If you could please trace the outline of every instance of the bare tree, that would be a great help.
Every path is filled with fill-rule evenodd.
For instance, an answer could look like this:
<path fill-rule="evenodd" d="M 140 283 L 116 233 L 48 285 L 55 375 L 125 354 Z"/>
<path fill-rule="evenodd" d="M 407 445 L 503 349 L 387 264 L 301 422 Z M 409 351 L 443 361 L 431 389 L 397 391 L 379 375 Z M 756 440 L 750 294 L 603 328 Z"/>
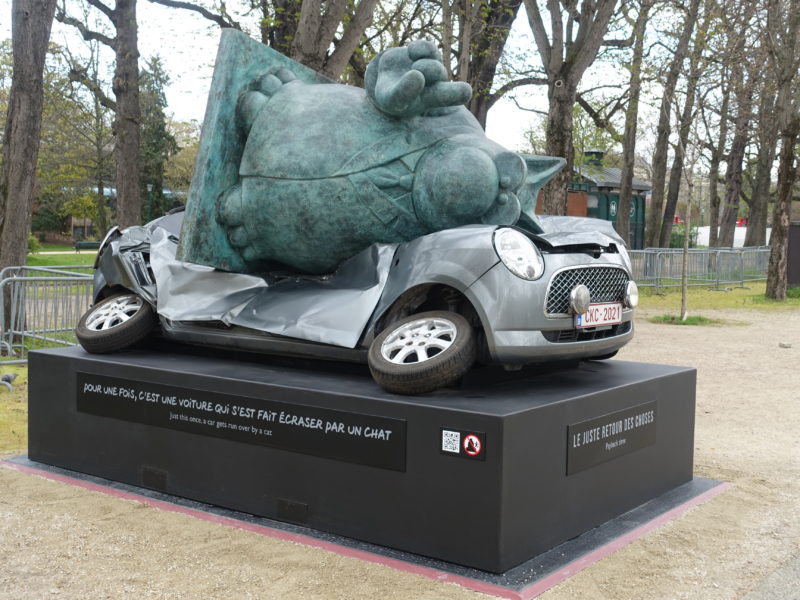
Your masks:
<path fill-rule="evenodd" d="M 523 0 L 465 0 L 461 3 L 465 10 L 457 11 L 459 28 L 457 50 L 458 64 L 455 78 L 470 83 L 473 89 L 473 96 L 468 106 L 470 110 L 480 123 L 485 127 L 488 111 L 503 95 L 520 86 L 546 83 L 546 79 L 528 74 L 510 79 L 497 88 L 493 89 L 499 63 L 512 26 Z M 448 29 L 444 30 L 442 42 L 443 49 L 454 46 L 446 37 Z M 443 25 L 448 11 L 452 14 L 452 9 L 443 10 Z M 450 0 L 442 0 L 443 9 L 450 4 Z M 449 54 L 445 53 L 446 61 Z"/>
<path fill-rule="evenodd" d="M 728 133 L 730 94 L 730 87 L 724 79 L 725 71 L 720 74 L 723 78 L 721 85 L 722 98 L 719 111 L 720 117 L 718 127 L 718 133 L 716 146 L 710 140 L 707 144 L 711 151 L 709 171 L 709 233 L 709 246 L 718 247 L 718 230 L 721 200 L 718 191 L 720 166 L 726 151 Z M 712 129 L 706 125 L 706 129 L 710 131 Z"/>
<path fill-rule="evenodd" d="M 115 67 L 112 88 L 116 100 L 109 99 L 88 75 L 85 68 L 74 67 L 70 77 L 84 85 L 97 96 L 101 103 L 115 113 L 113 131 L 115 138 L 116 187 L 117 203 L 117 222 L 122 227 L 138 224 L 141 219 L 141 199 L 139 158 L 140 126 L 138 47 L 138 28 L 136 18 L 136 0 L 116 0 L 113 8 L 99 0 L 86 0 L 89 4 L 106 17 L 114 27 L 116 35 L 112 38 L 100 32 L 92 30 L 82 21 L 65 13 L 65 6 L 60 6 L 56 13 L 56 19 L 76 28 L 85 40 L 97 41 L 111 48 L 115 54 Z"/>
<path fill-rule="evenodd" d="M 683 108 L 678 117 L 678 140 L 674 151 L 673 162 L 670 172 L 669 182 L 658 241 L 658 247 L 669 247 L 680 190 L 685 158 L 685 150 L 688 144 L 688 139 L 695 117 L 695 103 L 698 84 L 701 74 L 705 67 L 704 55 L 707 45 L 709 26 L 714 17 L 714 0 L 707 0 L 705 4 L 705 14 L 701 26 L 697 28 L 689 57 L 689 72 L 686 78 L 686 88 Z"/>
<path fill-rule="evenodd" d="M 778 178 L 778 191 L 773 214 L 766 297 L 782 300 L 786 298 L 787 280 L 788 230 L 792 188 L 799 169 L 795 163 L 795 150 L 800 129 L 800 100 L 795 89 L 800 63 L 800 43 L 797 38 L 800 33 L 800 0 L 767 0 L 767 13 L 768 49 L 773 71 L 777 76 L 778 97 L 776 101 L 776 113 L 781 129 L 781 148 Z"/>
<path fill-rule="evenodd" d="M 718 142 L 716 146 L 709 144 L 712 149 L 711 166 L 710 246 L 728 246 L 733 244 L 737 214 L 742 193 L 743 167 L 744 156 L 751 140 L 751 126 L 754 89 L 762 80 L 759 70 L 758 48 L 754 45 L 757 40 L 757 25 L 754 19 L 758 3 L 752 2 L 742 6 L 728 2 L 721 5 L 715 24 L 725 42 L 712 55 L 711 59 L 716 61 L 719 67 L 719 77 L 723 80 Z M 720 199 L 717 192 L 719 181 L 719 163 L 724 159 L 726 163 L 724 199 Z M 732 126 L 733 132 L 731 143 L 727 145 L 728 130 Z"/>
<path fill-rule="evenodd" d="M 0 172 L 0 267 L 25 264 L 35 185 L 35 178 L 42 119 L 43 87 L 43 69 L 56 4 L 54 0 L 12 0 L 12 34 L 13 74 L 2 146 L 2 168 Z"/>
<path fill-rule="evenodd" d="M 365 31 L 372 22 L 377 0 L 249 0 L 249 8 L 259 14 L 259 30 L 262 43 L 333 79 L 340 78 L 348 63 L 361 42 Z M 149 0 L 155 3 L 170 7 L 193 11 L 223 28 L 241 29 L 241 25 L 228 13 L 223 2 L 218 12 L 214 12 L 197 3 L 174 0 Z"/>
<path fill-rule="evenodd" d="M 641 0 L 638 14 L 633 27 L 633 54 L 629 68 L 630 72 L 629 97 L 625 118 L 625 127 L 623 143 L 623 164 L 619 197 L 619 207 L 615 227 L 620 236 L 628 243 L 630 235 L 630 212 L 633 174 L 635 163 L 635 152 L 641 84 L 641 72 L 644 50 L 645 29 L 654 0 Z"/>
<path fill-rule="evenodd" d="M 546 129 L 546 148 L 548 155 L 565 157 L 567 164 L 542 191 L 544 213 L 562 215 L 566 214 L 567 190 L 574 162 L 574 151 L 572 138 L 573 122 L 573 107 L 576 101 L 578 86 L 586 70 L 595 59 L 606 34 L 618 0 L 569 0 L 562 2 L 555 0 L 546 1 L 551 24 L 546 28 L 537 0 L 525 0 L 528 19 L 547 79 L 549 105 Z"/>
<path fill-rule="evenodd" d="M 766 232 L 768 207 L 770 196 L 771 174 L 776 155 L 778 136 L 778 124 L 772 116 L 775 110 L 776 92 L 772 78 L 765 78 L 760 90 L 761 94 L 758 115 L 756 121 L 758 144 L 758 152 L 756 162 L 756 171 L 751 198 L 749 205 L 749 216 L 744 246 L 762 246 L 766 244 Z"/>
<path fill-rule="evenodd" d="M 654 246 L 658 244 L 660 234 L 664 203 L 664 197 L 670 128 L 670 114 L 675 92 L 699 13 L 700 0 L 691 0 L 682 23 L 676 48 L 664 81 L 661 97 L 657 135 L 652 163 L 653 169 L 651 203 L 645 231 L 646 246 Z"/>
<path fill-rule="evenodd" d="M 734 132 L 727 160 L 727 166 L 725 179 L 726 189 L 719 226 L 719 233 L 718 244 L 722 247 L 729 247 L 733 246 L 737 218 L 741 195 L 744 154 L 749 141 L 750 127 L 750 122 L 752 114 L 752 91 L 754 83 L 752 76 L 745 77 L 742 67 L 738 63 L 734 68 L 733 82 L 736 108 L 736 114 L 734 122 Z"/>
<path fill-rule="evenodd" d="M 781 149 L 778 179 L 778 190 L 773 213 L 772 230 L 770 244 L 771 249 L 768 270 L 766 296 L 773 299 L 782 300 L 786 299 L 787 281 L 788 234 L 790 207 L 792 197 L 792 188 L 797 177 L 798 166 L 796 162 L 795 149 L 800 131 L 800 115 L 795 114 L 781 132 Z"/>
<path fill-rule="evenodd" d="M 327 0 L 323 9 L 321 0 L 303 0 L 296 32 L 292 45 L 292 58 L 334 79 L 339 79 L 351 56 L 358 46 L 364 32 L 370 23 L 377 0 L 359 0 L 353 13 L 348 15 L 347 10 L 348 0 Z M 343 29 L 341 37 L 336 39 L 335 35 L 340 25 Z M 329 49 L 333 43 L 334 49 L 329 55 Z"/>

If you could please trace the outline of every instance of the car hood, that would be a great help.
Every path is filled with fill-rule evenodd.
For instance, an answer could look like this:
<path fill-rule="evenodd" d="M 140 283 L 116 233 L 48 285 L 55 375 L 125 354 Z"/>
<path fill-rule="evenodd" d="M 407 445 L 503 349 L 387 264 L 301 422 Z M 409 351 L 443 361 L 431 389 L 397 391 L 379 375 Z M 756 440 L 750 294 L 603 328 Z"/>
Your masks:
<path fill-rule="evenodd" d="M 580 217 L 554 216 L 543 216 L 539 215 L 538 222 L 543 232 L 534 236 L 552 247 L 591 245 L 606 247 L 612 244 L 624 247 L 624 241 L 614 229 L 611 222 L 599 219 Z"/>

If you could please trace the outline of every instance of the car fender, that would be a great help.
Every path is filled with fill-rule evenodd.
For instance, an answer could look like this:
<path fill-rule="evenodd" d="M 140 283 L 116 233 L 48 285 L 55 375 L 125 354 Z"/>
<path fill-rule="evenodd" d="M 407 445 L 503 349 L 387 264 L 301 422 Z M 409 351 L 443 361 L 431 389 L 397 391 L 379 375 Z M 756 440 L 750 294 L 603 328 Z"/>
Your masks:
<path fill-rule="evenodd" d="M 399 246 L 395 255 L 383 293 L 373 314 L 364 331 L 364 343 L 368 342 L 375 333 L 374 329 L 383 317 L 405 293 L 416 288 L 439 284 L 448 286 L 469 297 L 469 287 L 500 260 L 494 249 L 493 236 L 496 226 L 472 225 L 445 230 L 424 236 Z"/>
<path fill-rule="evenodd" d="M 104 290 L 117 287 L 127 289 L 139 295 L 149 303 L 155 307 L 156 303 L 155 287 L 150 277 L 147 266 L 144 262 L 141 252 L 135 252 L 140 249 L 146 252 L 149 250 L 149 234 L 145 235 L 141 233 L 145 228 L 137 227 L 132 227 L 102 248 L 97 260 L 94 279 L 94 301 L 96 302 L 104 296 Z M 128 231 L 135 231 L 135 235 L 129 235 Z"/>

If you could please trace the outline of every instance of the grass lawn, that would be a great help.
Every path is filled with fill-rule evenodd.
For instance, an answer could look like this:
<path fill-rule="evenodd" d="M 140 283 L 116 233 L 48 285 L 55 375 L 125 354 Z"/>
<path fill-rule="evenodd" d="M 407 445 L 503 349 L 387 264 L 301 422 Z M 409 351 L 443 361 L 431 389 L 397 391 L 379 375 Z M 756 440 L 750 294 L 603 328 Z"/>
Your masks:
<path fill-rule="evenodd" d="M 18 377 L 12 384 L 14 391 L 10 393 L 4 386 L 0 386 L 0 452 L 24 452 L 27 448 L 27 366 L 10 365 L 4 366 L 0 363 L 0 374 L 17 373 Z"/>
<path fill-rule="evenodd" d="M 83 265 L 93 265 L 96 255 L 96 251 L 86 251 L 79 253 L 72 252 L 61 254 L 28 254 L 27 259 L 27 266 L 49 267 Z"/>
<path fill-rule="evenodd" d="M 800 310 L 800 293 L 795 292 L 799 288 L 790 289 L 787 300 L 781 302 L 765 299 L 766 282 L 750 282 L 747 289 L 729 289 L 729 291 L 710 291 L 704 287 L 690 288 L 687 301 L 688 312 L 693 315 L 702 310 L 740 308 L 774 310 Z M 676 314 L 680 313 L 681 297 L 679 288 L 673 289 L 665 295 L 657 295 L 648 288 L 640 288 L 640 308 L 657 310 Z"/>
<path fill-rule="evenodd" d="M 719 325 L 730 324 L 725 321 L 717 319 L 712 319 L 697 315 L 690 315 L 684 320 L 681 319 L 679 315 L 670 315 L 666 314 L 650 318 L 649 321 L 655 323 L 660 323 L 676 325 Z"/>

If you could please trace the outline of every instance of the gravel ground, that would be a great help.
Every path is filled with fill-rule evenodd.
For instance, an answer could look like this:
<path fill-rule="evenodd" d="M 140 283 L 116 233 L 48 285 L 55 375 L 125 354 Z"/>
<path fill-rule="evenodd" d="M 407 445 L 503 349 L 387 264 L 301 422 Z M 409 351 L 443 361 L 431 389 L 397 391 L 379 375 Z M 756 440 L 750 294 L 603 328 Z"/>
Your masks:
<path fill-rule="evenodd" d="M 798 583 L 800 547 L 800 311 L 771 311 L 704 311 L 704 316 L 725 319 L 729 324 L 717 327 L 676 327 L 648 323 L 640 311 L 636 339 L 619 354 L 620 359 L 698 367 L 698 385 L 695 475 L 732 482 L 731 489 L 595 564 L 539 597 L 547 600 L 583 598 L 632 599 L 668 599 L 681 598 L 766 600 L 800 598 Z M 9 470 L 0 468 L 0 599 L 81 598 L 143 598 L 464 599 L 487 597 L 449 584 L 284 541 L 280 541 Z"/>

